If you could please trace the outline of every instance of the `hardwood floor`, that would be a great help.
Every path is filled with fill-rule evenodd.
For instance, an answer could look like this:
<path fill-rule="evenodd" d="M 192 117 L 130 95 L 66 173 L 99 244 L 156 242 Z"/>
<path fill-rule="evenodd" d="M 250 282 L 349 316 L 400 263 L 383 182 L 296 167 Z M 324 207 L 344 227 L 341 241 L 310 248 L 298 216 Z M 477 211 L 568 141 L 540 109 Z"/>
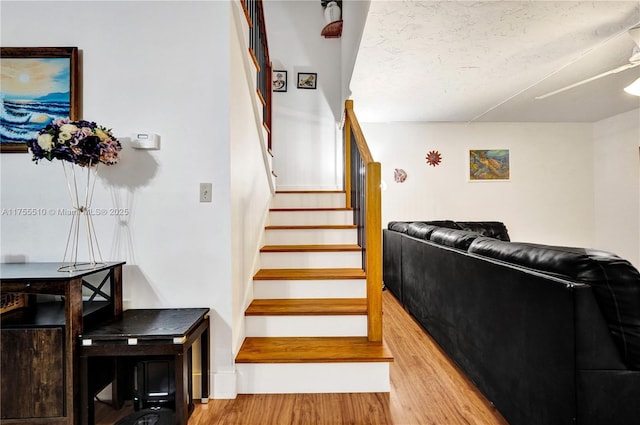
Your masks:
<path fill-rule="evenodd" d="M 394 297 L 388 291 L 383 293 L 384 323 L 384 338 L 395 359 L 390 365 L 391 393 L 240 395 L 234 400 L 210 400 L 208 404 L 198 404 L 188 425 L 425 425 L 508 425 L 504 419 L 448 359 L 434 342 L 402 308 Z M 124 415 L 125 411 L 113 412 L 109 407 L 98 404 L 96 425 L 111 425 Z"/>

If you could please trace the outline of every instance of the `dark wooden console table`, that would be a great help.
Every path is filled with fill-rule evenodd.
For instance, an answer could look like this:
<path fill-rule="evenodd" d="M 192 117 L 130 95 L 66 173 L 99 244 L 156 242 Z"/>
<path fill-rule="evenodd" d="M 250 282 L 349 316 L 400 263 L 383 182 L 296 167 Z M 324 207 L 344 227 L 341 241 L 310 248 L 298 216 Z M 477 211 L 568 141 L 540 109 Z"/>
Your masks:
<path fill-rule="evenodd" d="M 201 384 L 201 400 L 208 401 L 209 395 L 209 308 L 178 308 L 176 309 L 136 309 L 126 310 L 118 317 L 108 320 L 85 332 L 80 337 L 81 382 L 80 391 L 83 401 L 82 424 L 94 425 L 94 391 L 101 388 L 92 386 L 89 377 L 93 369 L 103 369 L 103 364 L 99 361 L 91 365 L 90 360 L 100 358 L 117 359 L 130 358 L 147 359 L 170 356 L 174 363 L 175 403 L 176 422 L 179 425 L 186 425 L 194 407 L 192 393 L 192 344 L 200 338 L 200 346 L 202 377 Z M 119 384 L 128 373 L 119 367 L 113 387 L 117 389 L 114 394 L 116 406 L 120 405 Z"/>
<path fill-rule="evenodd" d="M 58 424 L 79 425 L 80 419 L 78 336 L 93 324 L 101 322 L 122 312 L 122 262 L 108 262 L 89 270 L 66 272 L 58 272 L 59 263 L 0 264 L 0 289 L 2 293 L 15 293 L 28 294 L 28 306 L 1 314 L 1 384 L 0 417 L 3 425 L 53 425 Z M 37 301 L 35 296 L 51 295 L 49 302 Z"/>

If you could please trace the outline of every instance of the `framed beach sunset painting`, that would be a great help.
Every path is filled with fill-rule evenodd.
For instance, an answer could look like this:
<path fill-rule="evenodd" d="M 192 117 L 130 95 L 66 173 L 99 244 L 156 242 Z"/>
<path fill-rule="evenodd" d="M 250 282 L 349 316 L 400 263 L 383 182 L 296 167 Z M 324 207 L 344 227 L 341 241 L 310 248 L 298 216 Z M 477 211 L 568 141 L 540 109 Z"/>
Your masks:
<path fill-rule="evenodd" d="M 2 100 L 2 108 L 0 112 L 0 152 L 27 152 L 26 142 L 34 138 L 37 132 L 57 118 L 79 119 L 78 66 L 78 49 L 74 47 L 15 48 L 3 47 L 0 53 L 0 96 Z"/>

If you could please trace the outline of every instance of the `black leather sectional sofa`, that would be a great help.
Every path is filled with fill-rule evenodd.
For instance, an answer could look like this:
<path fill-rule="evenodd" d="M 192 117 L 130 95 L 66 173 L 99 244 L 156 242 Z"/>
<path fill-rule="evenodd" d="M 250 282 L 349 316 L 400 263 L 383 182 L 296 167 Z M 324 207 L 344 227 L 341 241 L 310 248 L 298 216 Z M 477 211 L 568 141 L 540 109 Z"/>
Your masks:
<path fill-rule="evenodd" d="M 383 283 L 512 425 L 543 425 L 566 424 L 591 425 L 640 425 L 640 274 L 630 263 L 613 254 L 596 250 L 511 242 L 506 228 L 501 222 L 470 222 L 433 221 L 429 222 L 391 222 L 383 232 Z"/>

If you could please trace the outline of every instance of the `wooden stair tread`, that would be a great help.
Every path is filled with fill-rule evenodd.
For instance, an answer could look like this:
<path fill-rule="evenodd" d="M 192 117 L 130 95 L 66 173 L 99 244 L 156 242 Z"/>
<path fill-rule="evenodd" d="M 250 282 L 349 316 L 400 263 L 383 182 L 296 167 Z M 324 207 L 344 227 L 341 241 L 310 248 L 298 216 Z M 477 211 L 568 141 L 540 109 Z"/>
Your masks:
<path fill-rule="evenodd" d="M 317 269 L 260 269 L 254 276 L 253 280 L 323 280 L 346 279 L 366 279 L 366 274 L 364 270 L 357 268 L 337 268 L 333 269 L 323 268 Z"/>
<path fill-rule="evenodd" d="M 259 252 L 336 252 L 357 251 L 361 251 L 361 247 L 356 244 L 323 244 L 321 245 L 266 245 L 261 248 Z"/>
<path fill-rule="evenodd" d="M 283 316 L 340 315 L 367 315 L 367 307 L 366 298 L 343 298 L 321 299 L 313 298 L 315 299 L 257 299 L 253 300 L 245 312 L 245 316 Z"/>
<path fill-rule="evenodd" d="M 343 190 L 276 190 L 276 194 L 342 194 L 347 193 Z"/>
<path fill-rule="evenodd" d="M 379 343 L 369 342 L 366 337 L 247 337 L 244 342 L 236 358 L 236 363 L 318 363 L 353 362 L 393 362 L 393 356 L 385 343 Z"/>
<path fill-rule="evenodd" d="M 269 211 L 274 212 L 285 212 L 306 211 L 352 211 L 352 208 L 340 207 L 321 208 L 319 207 L 292 207 L 290 208 L 270 208 Z"/>
<path fill-rule="evenodd" d="M 350 225 L 273 225 L 265 226 L 265 230 L 308 230 L 306 229 L 315 230 L 332 230 L 336 229 L 340 230 L 347 229 L 357 229 L 357 225 L 352 224 Z"/>

